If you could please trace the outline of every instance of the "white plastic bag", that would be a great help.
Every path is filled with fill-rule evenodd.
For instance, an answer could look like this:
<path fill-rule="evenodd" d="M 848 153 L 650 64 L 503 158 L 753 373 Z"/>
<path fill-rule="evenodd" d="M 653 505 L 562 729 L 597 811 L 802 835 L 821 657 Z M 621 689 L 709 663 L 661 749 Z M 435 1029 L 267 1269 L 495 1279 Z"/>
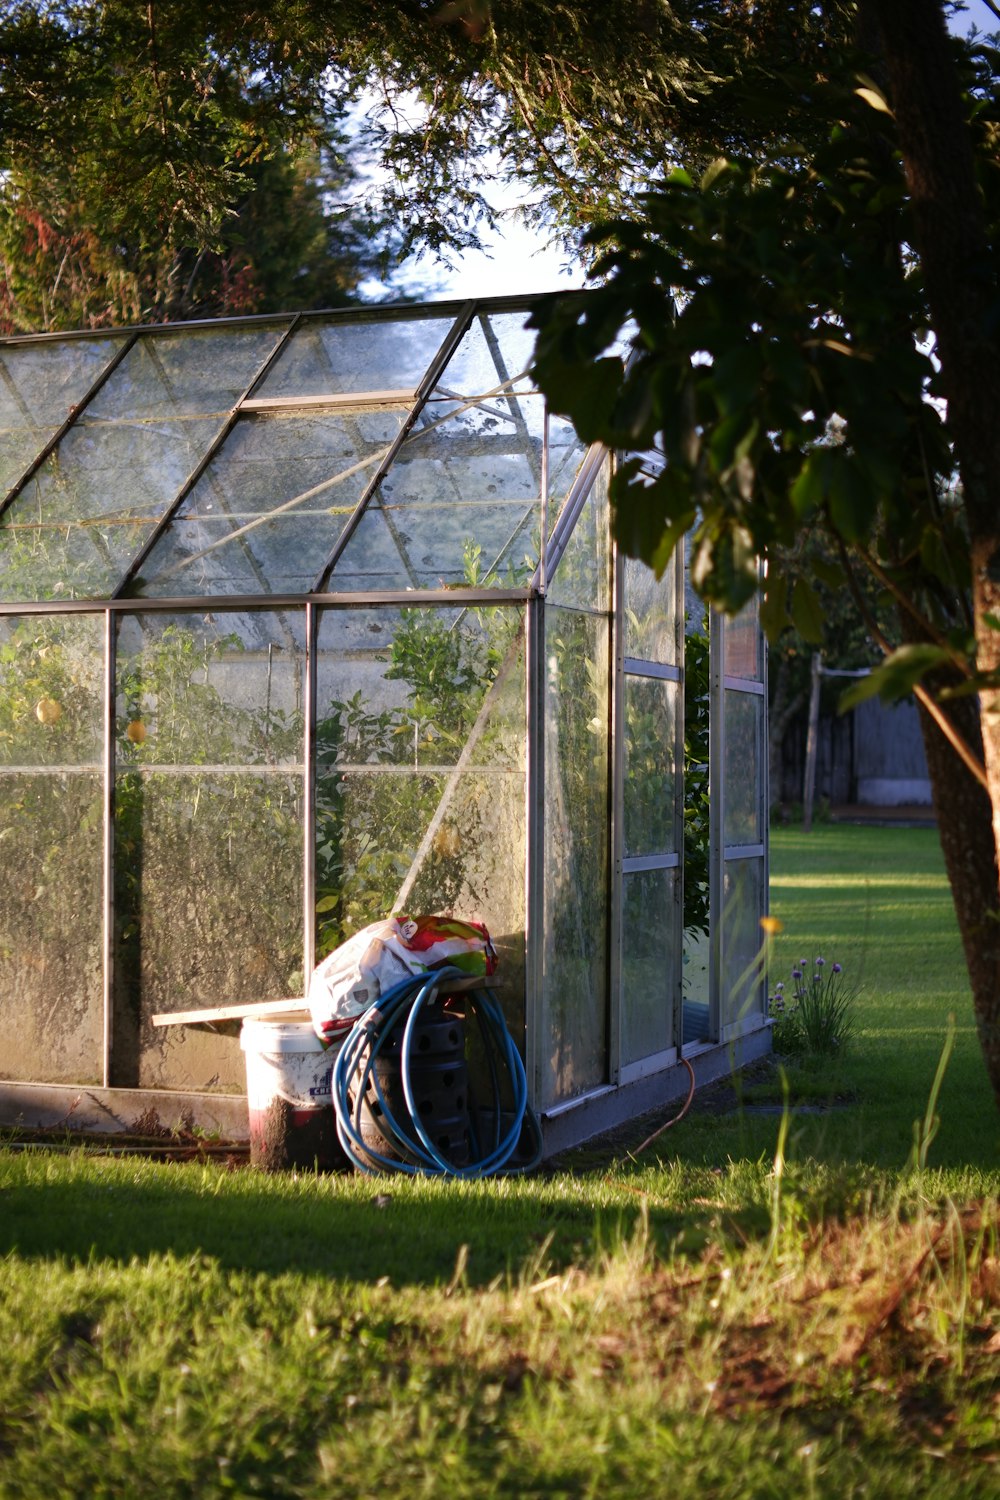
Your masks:
<path fill-rule="evenodd" d="M 403 915 L 371 923 L 328 955 L 313 972 L 307 998 L 315 1031 L 328 1044 L 340 1038 L 378 997 L 409 976 L 452 965 L 472 975 L 487 977 L 495 971 L 497 956 L 485 926 L 440 916 L 410 917 Z"/>

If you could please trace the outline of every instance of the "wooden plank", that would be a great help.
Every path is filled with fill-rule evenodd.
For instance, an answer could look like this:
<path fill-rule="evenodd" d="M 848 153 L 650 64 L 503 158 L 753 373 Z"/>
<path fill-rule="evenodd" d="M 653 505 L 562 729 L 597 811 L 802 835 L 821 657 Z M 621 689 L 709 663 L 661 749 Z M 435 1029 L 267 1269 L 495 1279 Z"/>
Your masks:
<path fill-rule="evenodd" d="M 240 1022 L 246 1018 L 267 1018 L 299 1013 L 309 1016 L 309 1002 L 304 998 L 288 998 L 269 1002 L 243 1003 L 152 1015 L 151 1019 L 153 1026 L 185 1025 L 221 1031 L 223 1023 Z M 491 987 L 492 979 L 482 976 L 445 979 L 444 984 L 450 994 Z"/>
<path fill-rule="evenodd" d="M 239 410 L 244 413 L 287 412 L 327 408 L 363 408 L 375 405 L 411 405 L 415 399 L 415 392 L 411 389 L 394 388 L 360 392 L 332 392 L 310 395 L 247 398 L 240 403 Z"/>
<path fill-rule="evenodd" d="M 153 1026 L 184 1025 L 193 1025 L 243 1019 L 247 1017 L 265 1017 L 273 1015 L 285 1015 L 295 1012 L 309 1013 L 308 1003 L 303 997 L 255 1003 L 245 1003 L 152 1015 Z"/>

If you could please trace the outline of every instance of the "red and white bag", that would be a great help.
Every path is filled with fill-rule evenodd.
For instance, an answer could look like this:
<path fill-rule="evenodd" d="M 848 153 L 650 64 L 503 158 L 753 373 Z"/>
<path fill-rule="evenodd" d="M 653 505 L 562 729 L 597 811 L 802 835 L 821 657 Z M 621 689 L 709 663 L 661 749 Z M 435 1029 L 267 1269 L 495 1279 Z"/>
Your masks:
<path fill-rule="evenodd" d="M 488 977 L 496 971 L 496 952 L 484 925 L 442 916 L 398 916 L 371 923 L 329 954 L 313 971 L 307 998 L 315 1031 L 327 1044 L 339 1039 L 382 994 L 410 976 L 453 965 L 469 975 Z"/>

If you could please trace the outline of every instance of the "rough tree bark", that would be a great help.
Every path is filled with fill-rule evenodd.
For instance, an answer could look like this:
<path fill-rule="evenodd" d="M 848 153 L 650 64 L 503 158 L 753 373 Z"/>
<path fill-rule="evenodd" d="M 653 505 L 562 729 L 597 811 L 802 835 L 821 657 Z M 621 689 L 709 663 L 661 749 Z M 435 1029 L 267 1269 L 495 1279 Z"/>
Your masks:
<path fill-rule="evenodd" d="M 877 23 L 914 215 L 916 249 L 920 255 L 963 488 L 970 541 L 978 665 L 986 672 L 1000 667 L 1000 632 L 990 621 L 1000 618 L 1000 348 L 995 332 L 998 289 L 957 74 L 951 59 L 941 0 L 862 0 L 863 9 Z M 1000 846 L 1000 693 L 991 689 L 981 695 L 978 715 L 972 699 L 952 704 L 948 712 L 971 743 L 981 733 L 989 793 L 982 792 L 924 715 L 927 756 L 945 858 L 972 986 L 978 1032 L 993 1089 L 1000 1106 L 1000 932 L 997 851 Z"/>

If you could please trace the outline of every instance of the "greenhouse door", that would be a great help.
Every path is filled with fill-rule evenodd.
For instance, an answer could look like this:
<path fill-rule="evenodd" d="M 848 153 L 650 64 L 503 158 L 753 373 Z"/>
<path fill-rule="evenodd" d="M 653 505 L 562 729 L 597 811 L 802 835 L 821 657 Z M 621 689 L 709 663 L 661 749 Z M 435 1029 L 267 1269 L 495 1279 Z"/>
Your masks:
<path fill-rule="evenodd" d="M 710 977 L 711 1030 L 715 1038 L 725 1042 L 759 1026 L 766 992 L 758 960 L 764 940 L 760 922 L 767 910 L 768 872 L 766 846 L 767 790 L 765 654 L 759 623 L 757 596 L 735 618 L 711 615 L 710 883 L 713 940 L 711 946 Z"/>
<path fill-rule="evenodd" d="M 684 723 L 683 700 L 683 550 L 679 548 L 660 581 L 648 567 L 631 559 L 620 559 L 617 570 L 619 635 L 616 704 L 616 802 L 614 872 L 613 973 L 617 974 L 618 1081 L 627 1084 L 675 1062 L 680 1033 L 683 920 L 683 783 Z"/>

